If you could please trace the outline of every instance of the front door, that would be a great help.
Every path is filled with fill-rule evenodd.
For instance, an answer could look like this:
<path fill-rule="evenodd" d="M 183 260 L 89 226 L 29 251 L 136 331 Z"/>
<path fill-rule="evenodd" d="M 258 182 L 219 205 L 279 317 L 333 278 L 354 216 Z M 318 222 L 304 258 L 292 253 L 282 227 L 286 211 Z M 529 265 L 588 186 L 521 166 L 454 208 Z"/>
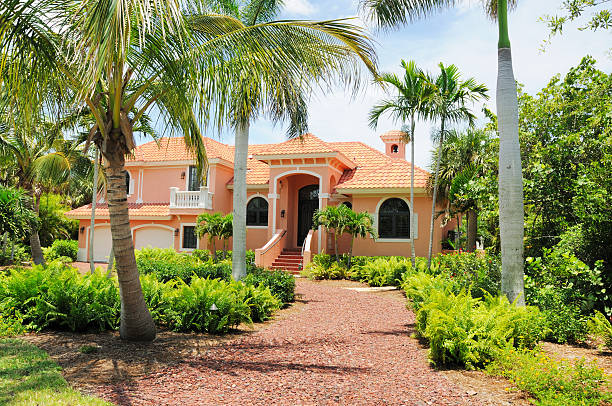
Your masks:
<path fill-rule="evenodd" d="M 298 193 L 298 219 L 297 242 L 297 246 L 301 247 L 313 224 L 313 216 L 315 212 L 319 207 L 319 185 L 309 185 L 300 189 Z"/>

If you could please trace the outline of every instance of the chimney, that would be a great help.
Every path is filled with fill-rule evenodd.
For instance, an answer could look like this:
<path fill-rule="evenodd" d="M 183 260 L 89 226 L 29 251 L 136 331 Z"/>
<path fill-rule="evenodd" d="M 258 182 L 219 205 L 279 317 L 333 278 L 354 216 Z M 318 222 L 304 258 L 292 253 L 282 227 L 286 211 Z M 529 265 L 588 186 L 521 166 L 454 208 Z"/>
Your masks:
<path fill-rule="evenodd" d="M 396 159 L 406 159 L 406 140 L 408 135 L 405 132 L 397 130 L 394 130 L 387 132 L 380 137 L 385 144 L 385 154 L 390 157 Z"/>

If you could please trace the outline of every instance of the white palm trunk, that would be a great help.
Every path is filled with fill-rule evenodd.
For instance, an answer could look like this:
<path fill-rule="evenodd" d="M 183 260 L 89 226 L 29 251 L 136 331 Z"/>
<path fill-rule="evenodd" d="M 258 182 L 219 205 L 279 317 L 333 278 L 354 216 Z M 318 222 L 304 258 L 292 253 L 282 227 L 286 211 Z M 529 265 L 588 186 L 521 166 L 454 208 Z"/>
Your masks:
<path fill-rule="evenodd" d="M 248 151 L 249 123 L 247 122 L 237 126 L 235 136 L 234 171 L 233 200 L 233 235 L 232 258 L 232 275 L 235 280 L 240 280 L 246 276 L 246 219 L 247 191 L 246 182 Z"/>
<path fill-rule="evenodd" d="M 98 178 L 99 162 L 99 151 L 96 147 L 96 152 L 94 166 L 93 180 L 92 203 L 91 218 L 90 222 L 89 245 L 89 255 L 90 271 L 92 274 L 95 272 L 94 255 L 94 239 L 95 217 L 95 213 L 96 207 Z"/>
<path fill-rule="evenodd" d="M 430 224 L 429 244 L 428 251 L 428 257 L 427 268 L 430 269 L 432 257 L 433 245 L 433 241 L 435 218 L 435 211 L 437 200 L 437 193 L 440 167 L 442 151 L 443 141 L 444 137 L 445 125 L 444 119 L 442 119 L 440 137 L 434 177 L 433 193 L 432 202 L 432 208 Z"/>
<path fill-rule="evenodd" d="M 414 189 L 415 167 L 414 169 L 415 161 L 415 148 L 414 144 L 415 134 L 415 120 L 413 115 L 411 122 L 411 132 L 410 136 L 411 148 L 411 176 L 410 199 L 410 228 L 411 250 L 411 262 L 414 270 L 416 266 L 415 241 L 414 228 L 415 230 L 414 211 Z"/>
<path fill-rule="evenodd" d="M 517 89 L 512 66 L 511 48 L 499 48 L 498 53 L 497 108 L 500 144 L 499 153 L 499 216 L 501 243 L 502 265 L 502 291 L 508 298 L 512 302 L 516 300 L 517 305 L 525 305 L 524 294 L 523 247 L 524 227 L 523 188 L 520 146 L 518 134 L 518 110 Z"/>

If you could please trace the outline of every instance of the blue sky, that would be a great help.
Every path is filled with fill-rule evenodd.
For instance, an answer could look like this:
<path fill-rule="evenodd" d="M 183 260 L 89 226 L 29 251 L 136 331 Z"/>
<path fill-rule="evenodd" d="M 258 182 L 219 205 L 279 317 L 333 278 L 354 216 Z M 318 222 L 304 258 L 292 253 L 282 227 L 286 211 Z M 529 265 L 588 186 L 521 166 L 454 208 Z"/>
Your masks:
<path fill-rule="evenodd" d="M 380 71 L 398 71 L 401 59 L 414 59 L 422 68 L 433 71 L 439 62 L 457 65 L 465 77 L 472 76 L 489 87 L 491 98 L 486 104 L 495 112 L 495 86 L 497 70 L 497 30 L 495 25 L 486 18 L 478 1 L 464 0 L 460 7 L 450 10 L 390 33 L 370 32 L 376 43 Z M 556 14 L 563 0 L 523 0 L 518 7 L 510 16 L 510 26 L 515 75 L 529 93 L 535 93 L 545 86 L 553 75 L 565 73 L 571 67 L 577 65 L 582 57 L 590 53 L 598 62 L 598 68 L 612 73 L 612 33 L 580 31 L 573 25 L 567 27 L 562 37 L 555 38 L 545 52 L 541 52 L 542 43 L 547 37 L 547 26 L 538 19 L 545 14 Z M 383 144 L 378 137 L 382 132 L 401 127 L 387 120 L 382 120 L 376 132 L 368 127 L 367 116 L 372 105 L 386 95 L 376 86 L 367 84 L 359 95 L 353 99 L 342 90 L 314 95 L 310 104 L 310 117 L 309 124 L 311 132 L 326 141 L 344 141 L 359 140 L 382 150 Z M 357 12 L 357 0 L 286 0 L 285 10 L 281 18 L 310 19 L 328 19 L 355 16 Z M 251 143 L 279 142 L 285 140 L 285 126 L 275 126 L 264 120 L 258 120 L 252 124 Z M 416 143 L 416 162 L 418 166 L 428 167 L 431 148 L 429 123 L 420 123 L 417 128 Z M 207 134 L 224 142 L 233 144 L 232 134 Z M 475 105 L 474 110 L 480 114 L 482 105 Z"/>

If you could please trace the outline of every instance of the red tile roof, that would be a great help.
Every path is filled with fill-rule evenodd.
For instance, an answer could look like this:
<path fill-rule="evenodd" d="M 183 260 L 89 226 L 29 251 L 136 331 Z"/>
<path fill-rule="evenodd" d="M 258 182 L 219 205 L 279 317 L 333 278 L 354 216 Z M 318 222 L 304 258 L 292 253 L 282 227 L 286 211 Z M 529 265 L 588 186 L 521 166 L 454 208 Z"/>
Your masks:
<path fill-rule="evenodd" d="M 170 215 L 169 210 L 169 203 L 128 203 L 129 218 L 148 217 L 166 217 Z M 91 204 L 82 206 L 65 213 L 66 216 L 70 218 L 88 218 L 91 214 Z M 109 217 L 109 213 L 108 204 L 96 204 L 96 217 Z"/>
<path fill-rule="evenodd" d="M 328 153 L 338 152 L 356 164 L 356 169 L 345 171 L 338 183 L 337 188 L 349 189 L 378 188 L 401 188 L 410 186 L 410 163 L 403 160 L 392 159 L 383 153 L 361 142 L 325 142 L 312 134 L 307 134 L 302 137 L 293 139 L 277 144 L 261 144 L 249 146 L 249 157 L 247 167 L 247 185 L 266 185 L 269 181 L 269 165 L 257 159 L 257 155 L 282 155 Z M 183 137 L 165 138 L 138 146 L 135 150 L 135 160 L 149 162 L 190 160 L 194 157 L 187 151 Z M 207 153 L 209 159 L 219 158 L 233 163 L 234 153 L 234 147 L 219 142 L 205 136 L 204 140 Z M 429 174 L 423 169 L 415 167 L 415 187 L 421 188 L 425 187 Z M 389 131 L 383 136 L 396 136 L 403 135 L 402 131 Z M 234 183 L 232 178 L 227 184 Z"/>

